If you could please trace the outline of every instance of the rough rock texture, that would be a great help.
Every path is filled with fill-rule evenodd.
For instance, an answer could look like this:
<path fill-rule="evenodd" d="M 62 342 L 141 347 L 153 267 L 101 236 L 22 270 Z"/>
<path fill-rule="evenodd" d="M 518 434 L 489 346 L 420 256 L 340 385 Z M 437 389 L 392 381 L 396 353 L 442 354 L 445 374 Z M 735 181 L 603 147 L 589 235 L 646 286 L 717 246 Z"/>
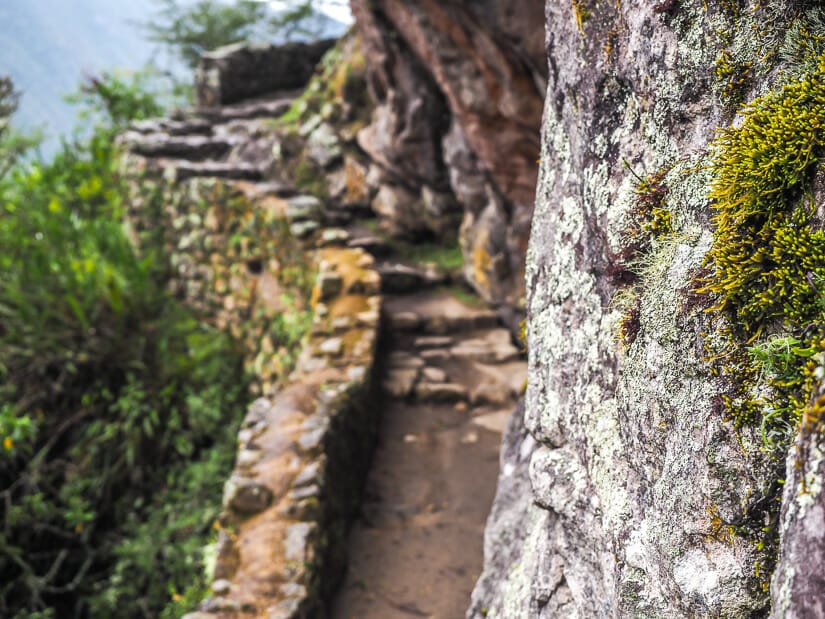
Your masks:
<path fill-rule="evenodd" d="M 772 580 L 772 612 L 771 617 L 793 619 L 825 617 L 825 574 L 822 569 L 825 564 L 825 495 L 822 491 L 825 477 L 825 434 L 823 426 L 821 403 L 825 394 L 825 383 L 819 387 L 815 400 L 819 402 L 819 418 L 814 417 L 804 420 L 802 429 L 796 443 L 788 454 L 780 524 L 782 539 L 781 555 Z"/>
<path fill-rule="evenodd" d="M 196 73 L 196 88 L 198 103 L 201 107 L 215 107 L 274 92 L 302 87 L 308 82 L 321 58 L 335 43 L 335 39 L 309 43 L 292 43 L 280 46 L 268 45 L 252 45 L 243 43 L 227 46 L 203 55 Z"/>
<path fill-rule="evenodd" d="M 534 0 L 518 3 L 487 1 L 481 3 L 383 0 L 353 0 L 352 6 L 368 62 L 368 84 L 376 104 L 370 124 L 358 134 L 359 145 L 381 168 L 387 183 L 423 196 L 421 200 L 394 201 L 394 210 L 405 209 L 413 213 L 402 220 L 417 234 L 422 226 L 441 236 L 450 229 L 449 218 L 462 219 L 461 239 L 467 262 L 467 277 L 488 301 L 517 305 L 523 294 L 521 275 L 533 202 L 539 146 L 538 131 L 546 72 L 542 38 L 542 1 Z M 451 192 L 456 201 L 428 200 L 423 190 L 439 195 Z"/>
<path fill-rule="evenodd" d="M 500 459 L 501 471 L 496 496 L 485 533 L 484 555 L 486 560 L 485 569 L 474 590 L 470 615 L 501 616 L 503 609 L 496 605 L 502 601 L 496 595 L 501 575 L 509 573 L 521 563 L 527 533 L 522 524 L 529 518 L 528 511 L 540 509 L 524 498 L 530 496 L 531 490 L 528 468 L 528 464 L 537 444 L 523 425 L 523 402 L 511 417 L 503 435 Z"/>
<path fill-rule="evenodd" d="M 734 122 L 732 107 L 719 98 L 719 52 L 751 27 L 746 9 L 731 11 L 734 3 L 548 0 L 545 17 L 550 75 L 544 112 L 540 178 L 527 263 L 529 377 L 524 424 L 539 445 L 526 465 L 517 450 L 505 448 L 500 493 L 488 526 L 487 564 L 467 617 L 751 617 L 768 613 L 771 556 L 741 532 L 773 525 L 769 511 L 760 512 L 780 474 L 764 460 L 757 431 L 745 427 L 736 431 L 718 403 L 730 385 L 713 373 L 704 351 L 712 320 L 691 290 L 712 241 L 708 153 L 716 128 Z M 801 478 L 821 480 L 821 434 L 803 435 L 789 461 L 782 519 L 782 557 L 773 592 L 775 616 L 822 617 L 822 501 L 818 490 L 797 498 Z M 625 234 L 638 180 L 662 171 L 668 192 L 663 204 L 673 217 L 673 232 L 652 240 L 634 265 L 627 262 Z M 531 496 L 512 498 L 514 467 L 531 478 Z M 754 75 L 746 99 L 771 87 L 775 72 Z M 766 27 L 780 30 L 789 23 L 781 17 Z M 786 17 L 805 3 L 788 3 Z"/>

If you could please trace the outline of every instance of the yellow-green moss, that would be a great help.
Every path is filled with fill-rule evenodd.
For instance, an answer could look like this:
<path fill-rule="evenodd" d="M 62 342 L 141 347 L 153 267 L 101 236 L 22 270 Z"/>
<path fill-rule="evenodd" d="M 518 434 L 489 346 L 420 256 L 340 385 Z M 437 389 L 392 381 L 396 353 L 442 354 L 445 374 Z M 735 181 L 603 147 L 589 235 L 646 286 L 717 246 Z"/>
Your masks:
<path fill-rule="evenodd" d="M 717 57 L 714 71 L 720 90 L 720 97 L 725 104 L 736 106 L 741 103 L 748 86 L 753 63 L 749 61 L 741 62 L 735 61 L 730 49 L 722 49 Z"/>
<path fill-rule="evenodd" d="M 315 74 L 303 92 L 283 115 L 271 122 L 277 128 L 292 130 L 297 130 L 301 124 L 318 115 L 330 116 L 343 123 L 364 123 L 369 105 L 366 81 L 366 60 L 362 50 L 360 37 L 351 35 L 344 38 L 323 57 Z"/>
<path fill-rule="evenodd" d="M 810 74 L 756 99 L 742 110 L 743 124 L 721 131 L 714 144 L 710 194 L 715 212 L 714 244 L 705 261 L 712 272 L 699 292 L 713 294 L 718 302 L 711 309 L 727 317 L 724 351 L 715 351 L 723 373 L 738 382 L 739 390 L 724 400 L 729 413 L 738 423 L 761 423 L 764 438 L 774 430 L 796 425 L 810 397 L 816 355 L 825 348 L 822 291 L 816 282 L 825 280 L 825 231 L 811 229 L 812 201 L 807 194 L 825 147 L 825 56 Z M 776 360 L 776 337 L 793 338 L 782 360 Z M 781 362 L 781 371 L 776 371 L 776 362 Z"/>
<path fill-rule="evenodd" d="M 591 15 L 590 9 L 588 9 L 583 0 L 571 0 L 571 3 L 577 27 L 582 35 L 584 32 L 584 25 Z"/>

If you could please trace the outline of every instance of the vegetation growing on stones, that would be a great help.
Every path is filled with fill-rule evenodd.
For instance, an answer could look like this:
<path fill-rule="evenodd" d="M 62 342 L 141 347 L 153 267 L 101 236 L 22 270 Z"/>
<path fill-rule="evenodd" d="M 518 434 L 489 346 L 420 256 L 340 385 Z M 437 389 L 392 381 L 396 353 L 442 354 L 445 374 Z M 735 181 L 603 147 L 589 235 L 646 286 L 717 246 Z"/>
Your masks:
<path fill-rule="evenodd" d="M 720 98 L 727 104 L 733 106 L 739 105 L 742 101 L 749 83 L 751 68 L 753 63 L 749 61 L 742 63 L 734 62 L 730 50 L 722 49 L 717 57 L 714 73 L 721 86 Z"/>
<path fill-rule="evenodd" d="M 743 109 L 744 124 L 722 131 L 715 142 L 714 179 L 710 194 L 715 210 L 715 241 L 706 262 L 714 270 L 701 291 L 715 294 L 718 302 L 712 309 L 726 315 L 733 345 L 723 356 L 730 372 L 740 377 L 740 392 L 726 402 L 730 415 L 739 423 L 759 423 L 766 438 L 778 431 L 787 437 L 787 430 L 797 425 L 810 396 L 817 357 L 824 349 L 822 289 L 818 283 L 825 275 L 825 233 L 810 226 L 814 208 L 809 190 L 825 145 L 825 60 L 821 57 L 817 70 L 755 100 Z M 771 395 L 756 392 L 759 365 Z M 749 355 L 742 354 L 742 347 L 755 343 Z"/>
<path fill-rule="evenodd" d="M 624 247 L 612 275 L 615 282 L 631 287 L 621 289 L 613 299 L 613 307 L 621 311 L 622 315 L 617 327 L 619 339 L 627 346 L 633 343 L 640 329 L 640 294 L 636 288 L 640 275 L 644 268 L 645 257 L 651 252 L 653 242 L 673 234 L 673 217 L 665 202 L 669 192 L 665 179 L 670 169 L 666 167 L 644 178 L 638 176 L 631 207 L 628 213 L 628 222 L 622 233 Z"/>
<path fill-rule="evenodd" d="M 591 15 L 591 11 L 586 7 L 584 0 L 571 0 L 572 7 L 576 24 L 581 34 L 584 34 L 584 25 Z"/>
<path fill-rule="evenodd" d="M 329 198 L 323 162 L 313 159 L 307 146 L 307 137 L 324 125 L 335 124 L 337 135 L 325 138 L 324 150 L 333 162 L 341 153 L 339 139 L 348 140 L 354 138 L 358 131 L 367 124 L 369 107 L 366 83 L 366 62 L 361 47 L 361 39 L 355 35 L 344 38 L 324 56 L 317 72 L 303 92 L 283 115 L 272 123 L 275 128 L 286 133 L 281 143 L 281 155 L 285 164 L 285 175 L 292 180 L 303 190 L 322 199 Z"/>

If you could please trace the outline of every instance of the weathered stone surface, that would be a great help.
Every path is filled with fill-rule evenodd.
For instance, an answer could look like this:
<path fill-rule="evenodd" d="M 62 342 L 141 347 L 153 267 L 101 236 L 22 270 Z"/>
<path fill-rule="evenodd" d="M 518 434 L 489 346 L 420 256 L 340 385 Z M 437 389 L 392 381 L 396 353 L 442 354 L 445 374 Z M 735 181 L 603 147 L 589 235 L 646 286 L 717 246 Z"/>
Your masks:
<path fill-rule="evenodd" d="M 449 350 L 453 357 L 487 363 L 503 363 L 517 359 L 520 355 L 519 351 L 510 341 L 510 336 L 508 331 L 501 329 L 492 332 L 485 337 L 463 340 Z"/>
<path fill-rule="evenodd" d="M 239 452 L 236 461 L 237 466 L 242 469 L 248 469 L 253 467 L 261 460 L 261 454 L 260 450 L 254 450 L 244 449 Z"/>
<path fill-rule="evenodd" d="M 748 21 L 733 19 L 716 3 L 626 1 L 601 5 L 585 20 L 584 3 L 549 0 L 546 7 L 547 49 L 551 69 L 544 113 L 540 176 L 526 268 L 530 372 L 524 421 L 537 446 L 525 455 L 505 442 L 499 491 L 487 529 L 485 571 L 477 587 L 468 617 L 765 617 L 770 599 L 763 587 L 768 556 L 744 536 L 730 534 L 726 523 L 739 522 L 775 483 L 779 473 L 764 462 L 760 439 L 752 428 L 735 429 L 717 405 L 730 386 L 713 375 L 703 353 L 711 318 L 687 300 L 711 243 L 707 153 L 717 127 L 731 124 L 733 116 L 714 92 L 714 68 L 724 43 L 714 35 L 723 22 L 730 39 L 747 35 Z M 668 165 L 666 208 L 672 212 L 676 233 L 651 246 L 641 283 L 633 289 L 641 311 L 634 341 L 622 343 L 614 334 L 622 315 L 611 302 L 621 288 L 623 234 L 638 184 L 627 164 L 643 179 Z M 812 592 L 822 582 L 802 568 L 794 607 L 794 580 L 786 569 L 777 573 L 773 583 L 774 616 L 818 616 Z M 805 535 L 788 504 L 797 491 L 786 486 L 783 555 L 792 565 Z M 748 97 L 763 88 L 773 72 L 756 77 Z M 811 615 L 791 611 L 804 605 L 813 609 Z M 810 558 L 820 556 L 821 545 L 812 545 Z M 479 251 L 479 265 L 493 265 Z M 782 37 L 784 16 L 775 23 Z M 507 244 L 506 239 L 490 239 L 496 245 Z M 821 522 L 814 503 L 810 513 Z"/>
<path fill-rule="evenodd" d="M 343 279 L 341 275 L 334 271 L 321 271 L 318 276 L 317 283 L 320 301 L 327 301 L 339 295 L 343 289 Z"/>
<path fill-rule="evenodd" d="M 498 433 L 503 434 L 508 425 L 510 419 L 512 415 L 512 411 L 508 410 L 499 411 L 497 412 L 484 414 L 473 418 L 473 424 L 491 431 Z"/>
<path fill-rule="evenodd" d="M 206 107 L 223 105 L 281 90 L 289 90 L 303 86 L 308 82 L 323 54 L 333 46 L 334 39 L 310 43 L 291 43 L 281 46 L 240 44 L 232 45 L 204 54 L 196 74 L 196 89 L 199 106 Z"/>
<path fill-rule="evenodd" d="M 318 244 L 323 247 L 340 246 L 346 245 L 350 237 L 349 232 L 343 229 L 337 228 L 324 229 Z"/>
<path fill-rule="evenodd" d="M 825 427 L 821 418 L 804 420 L 795 444 L 788 453 L 780 519 L 781 551 L 771 584 L 772 604 L 771 617 L 777 619 L 792 618 L 796 619 L 825 617 L 825 577 L 821 568 L 825 563 L 825 496 L 823 482 L 825 478 Z M 821 384 L 813 402 L 825 395 L 825 384 Z"/>
<path fill-rule="evenodd" d="M 319 347 L 319 352 L 326 355 L 335 356 L 339 356 L 343 351 L 343 340 L 340 338 L 331 338 L 321 343 Z"/>
<path fill-rule="evenodd" d="M 380 275 L 375 271 L 371 271 L 368 273 L 353 281 L 348 289 L 348 294 L 360 294 L 370 296 L 378 295 L 381 291 L 382 281 Z"/>
<path fill-rule="evenodd" d="M 421 357 L 424 361 L 429 362 L 442 362 L 447 360 L 450 358 L 450 354 L 448 350 L 442 349 L 430 349 L 421 351 Z"/>
<path fill-rule="evenodd" d="M 225 579 L 220 579 L 213 581 L 211 587 L 212 591 L 215 595 L 219 595 L 219 596 L 227 594 L 231 589 L 231 582 Z"/>
<path fill-rule="evenodd" d="M 309 220 L 316 221 L 322 217 L 323 211 L 323 206 L 319 199 L 313 196 L 303 195 L 290 198 L 287 202 L 287 216 L 291 221 L 300 222 Z"/>
<path fill-rule="evenodd" d="M 359 236 L 349 241 L 348 246 L 352 248 L 361 248 L 375 256 L 381 256 L 386 255 L 390 251 L 388 243 L 382 238 L 369 235 L 371 236 Z"/>
<path fill-rule="evenodd" d="M 342 151 L 339 139 L 334 129 L 327 123 L 321 123 L 318 127 L 313 130 L 308 139 L 306 153 L 308 157 L 322 168 L 327 168 L 331 165 L 340 160 L 342 156 Z"/>
<path fill-rule="evenodd" d="M 264 171 L 261 166 L 246 162 L 204 161 L 162 160 L 160 164 L 170 179 L 179 182 L 194 178 L 216 178 L 234 180 L 256 181 L 262 179 L 264 175 Z"/>
<path fill-rule="evenodd" d="M 386 377 L 383 382 L 383 387 L 386 393 L 395 398 L 405 398 L 409 396 L 418 380 L 420 371 L 416 368 L 393 368 L 388 372 Z"/>
<path fill-rule="evenodd" d="M 298 523 L 287 528 L 285 540 L 285 556 L 288 561 L 302 564 L 307 560 L 309 551 L 308 546 L 309 538 L 316 528 L 312 523 Z"/>
<path fill-rule="evenodd" d="M 455 341 L 453 337 L 447 336 L 422 336 L 416 338 L 414 342 L 414 346 L 419 349 L 445 348 L 451 346 Z"/>
<path fill-rule="evenodd" d="M 239 120 L 249 120 L 259 118 L 277 118 L 288 110 L 299 91 L 280 93 L 276 98 L 245 101 L 231 105 L 223 105 L 214 107 L 206 106 L 201 106 L 194 112 L 197 116 L 214 123 L 227 123 Z"/>
<path fill-rule="evenodd" d="M 414 312 L 401 312 L 387 315 L 389 326 L 392 330 L 397 332 L 414 331 L 419 328 L 421 321 L 420 317 Z"/>
<path fill-rule="evenodd" d="M 495 382 L 484 382 L 473 387 L 470 392 L 470 401 L 473 405 L 480 406 L 486 405 L 501 406 L 507 403 L 512 396 L 508 389 L 502 387 L 501 383 Z"/>
<path fill-rule="evenodd" d="M 456 383 L 435 383 L 423 382 L 417 384 L 415 388 L 415 398 L 420 401 L 424 402 L 439 403 L 453 403 L 467 399 L 467 389 L 463 385 Z"/>
<path fill-rule="evenodd" d="M 418 218 L 403 219 L 417 230 L 423 225 L 437 234 L 450 227 L 438 214 L 452 215 L 450 203 L 433 197 L 451 191 L 464 211 L 463 242 L 470 281 L 486 298 L 518 305 L 523 292 L 521 279 L 536 180 L 540 122 L 546 69 L 542 29 L 535 26 L 543 19 L 543 1 L 537 0 L 517 4 L 489 1 L 478 3 L 454 2 L 437 6 L 426 0 L 356 0 L 351 4 L 370 62 L 370 88 L 377 102 L 371 125 L 358 134 L 360 146 L 391 175 L 432 191 L 418 209 Z"/>
<path fill-rule="evenodd" d="M 131 152 L 147 157 L 163 157 L 196 161 L 203 161 L 209 159 L 216 159 L 228 154 L 233 146 L 233 142 L 227 139 L 202 135 L 189 135 L 179 136 L 162 133 L 145 134 L 134 132 L 127 132 L 121 138 Z"/>
<path fill-rule="evenodd" d="M 444 370 L 440 368 L 430 367 L 425 367 L 422 371 L 422 378 L 428 382 L 435 383 L 443 383 L 447 381 L 447 374 Z"/>
<path fill-rule="evenodd" d="M 425 363 L 421 358 L 405 351 L 394 351 L 390 356 L 389 363 L 392 368 L 414 368 L 419 369 L 424 367 Z"/>
<path fill-rule="evenodd" d="M 231 579 L 234 575 L 240 562 L 240 554 L 229 535 L 225 531 L 221 530 L 218 534 L 218 538 L 216 542 L 216 560 L 214 573 L 213 575 L 215 579 Z"/>
<path fill-rule="evenodd" d="M 423 270 L 400 264 L 387 264 L 379 266 L 378 271 L 381 277 L 381 288 L 383 292 L 396 294 L 413 293 L 436 283 Z"/>
<path fill-rule="evenodd" d="M 404 187 L 385 184 L 381 186 L 371 203 L 371 208 L 381 219 L 386 229 L 393 235 L 399 237 L 410 236 L 414 237 L 424 233 L 427 229 L 425 221 L 421 216 L 421 209 L 420 196 Z"/>

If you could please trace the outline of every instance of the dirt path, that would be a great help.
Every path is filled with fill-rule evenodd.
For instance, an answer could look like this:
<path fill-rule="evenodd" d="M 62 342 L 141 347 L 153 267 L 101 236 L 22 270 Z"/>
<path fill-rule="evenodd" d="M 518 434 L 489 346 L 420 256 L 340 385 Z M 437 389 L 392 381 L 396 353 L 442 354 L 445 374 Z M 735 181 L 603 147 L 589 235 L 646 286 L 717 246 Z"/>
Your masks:
<path fill-rule="evenodd" d="M 525 365 L 510 342 L 509 333 L 495 326 L 495 317 L 488 312 L 470 309 L 445 291 L 387 298 L 392 340 L 386 379 L 383 424 L 361 516 L 351 536 L 348 575 L 333 606 L 332 619 L 385 619 L 412 617 L 455 619 L 464 617 L 472 588 L 482 567 L 483 529 L 495 491 L 500 435 L 526 376 Z"/>

